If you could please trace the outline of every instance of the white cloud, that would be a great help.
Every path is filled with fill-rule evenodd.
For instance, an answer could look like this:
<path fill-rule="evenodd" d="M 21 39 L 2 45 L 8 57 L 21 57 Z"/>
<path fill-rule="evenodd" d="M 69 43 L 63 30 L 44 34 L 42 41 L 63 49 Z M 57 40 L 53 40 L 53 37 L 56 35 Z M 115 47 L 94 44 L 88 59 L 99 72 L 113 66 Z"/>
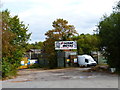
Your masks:
<path fill-rule="evenodd" d="M 25 22 L 26 24 L 30 24 L 30 31 L 28 31 L 33 33 L 32 37 L 31 37 L 33 41 L 43 40 L 44 34 L 47 31 L 51 29 L 52 29 L 52 22 L 58 18 L 62 18 L 68 20 L 69 24 L 71 24 L 75 26 L 77 31 L 80 33 L 93 33 L 93 29 L 95 29 L 95 25 L 99 22 L 100 18 L 106 13 L 108 14 L 112 12 L 112 6 L 113 6 L 116 4 L 114 3 L 120 0 L 4 0 L 4 2 L 6 5 L 6 6 L 8 9 L 11 8 L 11 12 L 14 12 L 11 14 L 15 15 L 17 13 L 21 20 Z M 12 4 L 14 5 L 11 7 L 9 7 L 10 4 Z M 16 11 L 17 9 L 21 9 L 20 8 L 24 10 L 20 10 Z M 28 5 L 29 3 L 29 8 L 27 7 Z M 13 7 L 15 8 L 13 9 L 12 7 Z M 24 6 L 23 4 L 24 2 Z M 37 35 L 36 33 L 37 31 Z"/>

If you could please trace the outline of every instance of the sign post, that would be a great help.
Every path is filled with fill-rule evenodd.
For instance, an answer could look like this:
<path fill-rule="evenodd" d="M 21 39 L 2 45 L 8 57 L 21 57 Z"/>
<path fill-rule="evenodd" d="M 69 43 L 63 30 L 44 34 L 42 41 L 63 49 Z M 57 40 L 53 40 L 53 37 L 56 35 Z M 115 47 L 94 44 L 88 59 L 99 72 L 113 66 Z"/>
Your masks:
<path fill-rule="evenodd" d="M 72 49 L 77 49 L 77 42 L 76 41 L 55 41 L 55 50 L 57 50 L 57 63 L 58 63 L 58 67 L 66 67 L 67 66 L 67 67 L 71 65 L 69 65 L 70 64 L 70 59 L 68 60 L 68 57 L 67 56 L 68 56 L 68 53 L 64 52 L 60 50 L 72 50 Z M 62 55 L 64 53 L 64 55 Z M 60 51 L 61 51 L 61 52 Z M 71 54 L 72 54 L 72 53 Z M 66 56 L 67 55 L 67 56 Z M 76 60 L 75 60 L 76 61 Z"/>

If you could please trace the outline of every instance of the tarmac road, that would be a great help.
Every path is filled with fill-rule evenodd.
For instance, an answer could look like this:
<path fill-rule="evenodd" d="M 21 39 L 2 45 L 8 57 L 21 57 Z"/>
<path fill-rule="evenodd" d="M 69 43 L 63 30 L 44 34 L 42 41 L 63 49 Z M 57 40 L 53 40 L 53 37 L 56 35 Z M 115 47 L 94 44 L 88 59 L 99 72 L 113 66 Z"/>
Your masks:
<path fill-rule="evenodd" d="M 2 88 L 118 88 L 118 75 L 108 73 L 96 72 L 83 72 L 83 70 L 86 70 L 90 68 L 67 68 L 65 69 L 59 69 L 47 70 L 31 69 L 27 69 L 19 70 L 18 74 L 19 74 L 16 78 L 2 81 Z"/>

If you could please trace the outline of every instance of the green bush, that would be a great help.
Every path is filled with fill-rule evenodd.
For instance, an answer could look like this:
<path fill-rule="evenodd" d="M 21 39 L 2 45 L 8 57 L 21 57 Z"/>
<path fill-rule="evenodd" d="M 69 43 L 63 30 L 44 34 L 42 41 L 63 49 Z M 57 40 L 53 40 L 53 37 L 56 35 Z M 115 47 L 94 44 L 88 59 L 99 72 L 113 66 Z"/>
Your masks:
<path fill-rule="evenodd" d="M 2 61 L 2 78 L 8 77 L 9 78 L 13 76 L 16 76 L 17 72 L 17 68 L 20 66 L 21 56 L 22 58 L 22 53 L 16 50 L 16 51 L 13 52 L 11 56 L 6 56 L 6 58 L 3 54 Z"/>
<path fill-rule="evenodd" d="M 14 64 L 10 64 L 9 62 L 5 61 L 3 61 L 2 64 L 2 76 L 3 78 L 8 77 L 15 76 L 17 73 L 17 69 L 16 69 Z"/>
<path fill-rule="evenodd" d="M 36 63 L 34 64 L 29 66 L 28 68 L 32 69 L 35 68 L 41 68 L 40 64 Z"/>

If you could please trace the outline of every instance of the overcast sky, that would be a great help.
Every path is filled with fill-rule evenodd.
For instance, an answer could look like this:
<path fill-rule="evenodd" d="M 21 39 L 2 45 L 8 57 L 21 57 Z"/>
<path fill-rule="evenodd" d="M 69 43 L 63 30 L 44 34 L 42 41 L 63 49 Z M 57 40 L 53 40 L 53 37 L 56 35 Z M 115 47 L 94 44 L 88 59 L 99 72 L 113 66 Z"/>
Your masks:
<path fill-rule="evenodd" d="M 24 22 L 26 25 L 29 24 L 29 32 L 32 32 L 31 40 L 30 42 L 40 41 L 44 41 L 45 39 L 45 35 L 43 34 L 49 30 L 53 29 L 52 24 L 52 22 L 59 18 L 63 18 L 63 19 L 67 20 L 69 25 L 74 25 L 78 33 L 85 33 L 93 34 L 93 30 L 97 29 L 96 28 L 96 26 L 100 20 L 101 17 L 105 14 L 109 15 L 112 11 L 112 9 L 119 0 L 2 0 L 3 7 L 2 8 L 3 10 L 8 9 L 11 13 L 12 16 L 17 15 L 18 15 L 21 21 L 25 21 Z"/>

